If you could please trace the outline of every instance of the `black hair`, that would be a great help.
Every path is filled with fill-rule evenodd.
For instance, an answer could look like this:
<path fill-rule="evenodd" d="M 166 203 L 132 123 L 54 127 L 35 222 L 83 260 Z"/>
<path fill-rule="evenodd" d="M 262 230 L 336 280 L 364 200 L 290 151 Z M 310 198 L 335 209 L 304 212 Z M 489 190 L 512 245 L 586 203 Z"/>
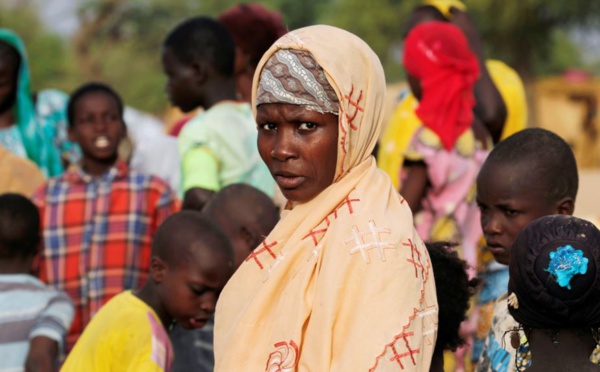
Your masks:
<path fill-rule="evenodd" d="M 40 241 L 40 216 L 37 207 L 27 198 L 19 194 L 5 193 L 0 196 L 0 259 L 11 259 L 19 257 L 28 257 L 37 254 Z"/>
<path fill-rule="evenodd" d="M 6 42 L 7 41 L 0 40 L 0 59 L 5 60 L 14 66 L 15 72 L 18 72 L 21 62 L 21 57 L 17 49 L 13 46 Z"/>
<path fill-rule="evenodd" d="M 526 165 L 527 176 L 545 189 L 545 197 L 548 202 L 555 202 L 567 197 L 575 200 L 578 189 L 578 173 L 576 161 L 573 152 L 566 141 L 551 131 L 539 128 L 529 128 L 516 133 L 496 145 L 487 158 L 483 167 L 493 164 L 509 165 L 517 170 L 517 165 Z"/>
<path fill-rule="evenodd" d="M 466 318 L 466 314 L 469 308 L 469 299 L 475 292 L 476 288 L 479 284 L 479 279 L 468 279 L 466 262 L 460 258 L 454 248 L 456 244 L 444 242 L 427 242 L 426 246 L 430 257 L 434 274 L 439 311 L 438 335 L 435 349 L 440 350 L 450 350 L 454 351 L 466 342 L 459 334 L 460 325 Z"/>
<path fill-rule="evenodd" d="M 70 96 L 67 108 L 67 117 L 70 128 L 74 127 L 75 108 L 77 101 L 89 93 L 102 92 L 110 96 L 114 99 L 117 104 L 120 117 L 123 118 L 124 106 L 123 101 L 119 95 L 114 89 L 107 85 L 102 83 L 95 82 L 91 82 L 83 85 L 76 89 Z"/>
<path fill-rule="evenodd" d="M 179 25 L 169 33 L 164 42 L 163 46 L 170 51 L 182 62 L 186 64 L 190 64 L 198 59 L 208 62 L 222 77 L 233 77 L 234 72 L 235 54 L 235 45 L 231 36 L 225 27 L 215 20 L 207 17 L 195 17 L 185 21 Z"/>
<path fill-rule="evenodd" d="M 224 255 L 228 260 L 233 261 L 233 249 L 229 240 L 219 226 L 199 211 L 185 210 L 176 213 L 167 218 L 159 227 L 153 239 L 152 248 L 152 255 L 160 258 L 168 264 L 176 266 L 184 262 L 190 255 L 192 250 L 201 249 L 205 249 L 218 254 Z"/>

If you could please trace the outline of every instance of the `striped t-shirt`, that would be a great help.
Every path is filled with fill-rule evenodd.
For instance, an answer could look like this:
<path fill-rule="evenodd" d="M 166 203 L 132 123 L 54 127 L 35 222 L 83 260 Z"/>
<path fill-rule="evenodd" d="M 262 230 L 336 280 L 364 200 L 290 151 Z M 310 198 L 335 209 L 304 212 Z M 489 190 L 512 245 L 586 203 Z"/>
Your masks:
<path fill-rule="evenodd" d="M 61 351 L 64 338 L 73 318 L 74 310 L 71 300 L 62 292 L 49 288 L 36 278 L 26 274 L 1 274 L 0 279 L 0 371 L 8 371 L 15 372 L 24 370 L 25 360 L 29 350 L 29 340 L 39 336 L 43 336 L 57 341 Z"/>

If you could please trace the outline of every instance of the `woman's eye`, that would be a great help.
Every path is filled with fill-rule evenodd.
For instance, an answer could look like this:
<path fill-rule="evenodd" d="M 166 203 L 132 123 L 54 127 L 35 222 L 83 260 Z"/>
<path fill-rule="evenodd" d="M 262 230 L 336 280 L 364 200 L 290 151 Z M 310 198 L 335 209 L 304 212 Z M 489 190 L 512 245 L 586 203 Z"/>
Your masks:
<path fill-rule="evenodd" d="M 317 125 L 315 123 L 309 122 L 304 122 L 306 123 L 301 123 L 299 127 L 300 130 L 311 130 L 315 129 Z"/>

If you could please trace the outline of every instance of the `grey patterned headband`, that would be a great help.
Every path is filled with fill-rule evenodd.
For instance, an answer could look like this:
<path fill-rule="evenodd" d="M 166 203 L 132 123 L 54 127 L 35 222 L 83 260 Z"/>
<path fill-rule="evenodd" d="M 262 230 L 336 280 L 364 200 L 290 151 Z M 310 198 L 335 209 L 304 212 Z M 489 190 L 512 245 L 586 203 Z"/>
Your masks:
<path fill-rule="evenodd" d="M 323 113 L 339 114 L 339 102 L 334 90 L 326 78 L 325 73 L 309 52 L 300 50 L 282 49 L 273 54 L 266 63 L 261 73 L 257 94 L 256 105 L 268 103 L 284 103 L 307 106 L 308 109 Z"/>

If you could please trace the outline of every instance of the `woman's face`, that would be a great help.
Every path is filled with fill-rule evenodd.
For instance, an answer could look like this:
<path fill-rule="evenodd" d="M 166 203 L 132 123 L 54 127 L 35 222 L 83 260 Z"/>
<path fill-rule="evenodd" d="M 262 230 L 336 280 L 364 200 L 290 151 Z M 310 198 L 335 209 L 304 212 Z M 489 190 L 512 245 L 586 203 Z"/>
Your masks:
<path fill-rule="evenodd" d="M 334 182 L 337 160 L 338 116 L 330 113 L 323 114 L 315 111 L 309 110 L 304 106 L 280 103 L 260 104 L 257 109 L 258 137 L 258 146 L 259 152 L 285 197 L 290 201 L 299 202 L 306 202 L 312 199 Z"/>
<path fill-rule="evenodd" d="M 16 99 L 18 69 L 18 65 L 13 61 L 8 58 L 0 58 L 0 113 L 2 113 L 9 109 L 12 109 Z"/>

